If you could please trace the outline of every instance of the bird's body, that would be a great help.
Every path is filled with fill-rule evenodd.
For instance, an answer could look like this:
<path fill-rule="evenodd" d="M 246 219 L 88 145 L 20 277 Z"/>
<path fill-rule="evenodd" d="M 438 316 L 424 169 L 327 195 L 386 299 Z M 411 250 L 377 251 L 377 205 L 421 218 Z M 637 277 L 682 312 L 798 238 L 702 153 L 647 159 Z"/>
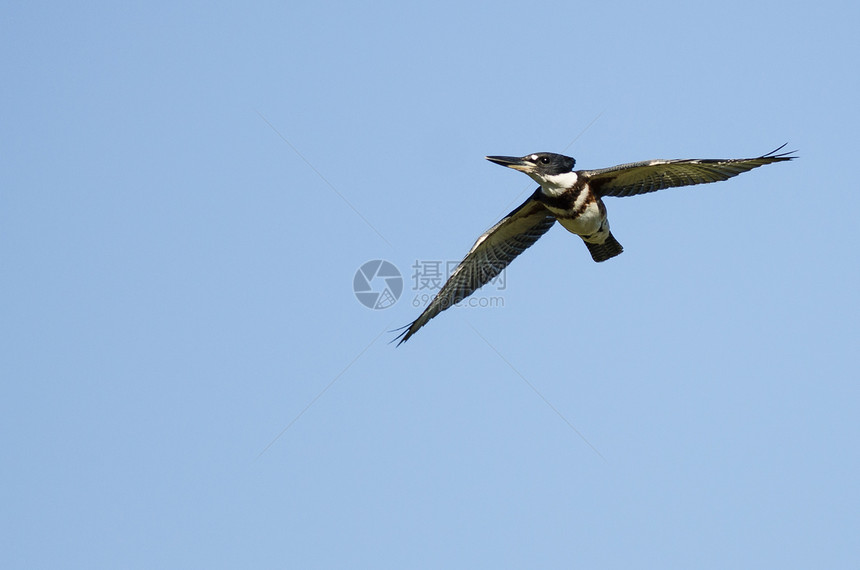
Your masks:
<path fill-rule="evenodd" d="M 777 154 L 782 147 L 772 152 L 752 159 L 699 159 L 655 160 L 626 164 L 604 169 L 574 171 L 575 159 L 563 155 L 551 153 L 536 153 L 519 158 L 495 156 L 485 157 L 492 162 L 524 172 L 540 185 L 527 200 L 478 238 L 474 245 L 421 315 L 401 333 L 400 343 L 405 342 L 421 327 L 440 312 L 466 298 L 501 272 L 509 263 L 550 229 L 557 220 L 566 230 L 582 238 L 595 262 L 601 262 L 620 254 L 624 250 L 610 231 L 603 197 L 642 194 L 666 188 L 722 181 L 762 165 L 794 159 L 789 153 Z"/>
<path fill-rule="evenodd" d="M 573 171 L 549 177 L 541 181 L 541 185 L 531 198 L 542 204 L 558 221 L 566 229 L 582 238 L 595 260 L 599 262 L 621 253 L 622 249 L 610 234 L 606 212 L 606 208 L 601 198 L 592 192 L 587 179 L 579 176 L 577 172 Z M 607 239 L 614 243 L 607 245 Z"/>

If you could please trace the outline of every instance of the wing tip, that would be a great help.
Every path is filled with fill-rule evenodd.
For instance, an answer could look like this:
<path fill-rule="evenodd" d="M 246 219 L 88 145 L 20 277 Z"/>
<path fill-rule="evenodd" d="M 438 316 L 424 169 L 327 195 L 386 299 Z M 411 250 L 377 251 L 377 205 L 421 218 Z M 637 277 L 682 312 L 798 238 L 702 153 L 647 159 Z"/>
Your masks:
<path fill-rule="evenodd" d="M 781 161 L 785 161 L 792 160 L 798 158 L 797 156 L 793 156 L 799 151 L 795 150 L 783 152 L 779 152 L 786 147 L 788 143 L 787 142 L 782 145 L 758 158 L 765 159 L 773 159 Z"/>
<path fill-rule="evenodd" d="M 388 343 L 390 344 L 396 342 L 395 348 L 398 347 L 409 339 L 418 329 L 412 330 L 411 327 L 414 326 L 415 322 L 402 326 L 388 332 L 395 333 L 399 333 Z"/>

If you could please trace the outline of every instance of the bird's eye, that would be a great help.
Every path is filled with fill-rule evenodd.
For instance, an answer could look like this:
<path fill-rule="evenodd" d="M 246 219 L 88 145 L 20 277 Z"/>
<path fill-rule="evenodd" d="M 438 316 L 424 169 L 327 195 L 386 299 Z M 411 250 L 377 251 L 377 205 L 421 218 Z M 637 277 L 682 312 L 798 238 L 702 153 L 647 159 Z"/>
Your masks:
<path fill-rule="evenodd" d="M 543 156 L 539 158 L 539 161 L 540 163 L 545 165 L 550 163 L 550 161 L 549 157 Z"/>

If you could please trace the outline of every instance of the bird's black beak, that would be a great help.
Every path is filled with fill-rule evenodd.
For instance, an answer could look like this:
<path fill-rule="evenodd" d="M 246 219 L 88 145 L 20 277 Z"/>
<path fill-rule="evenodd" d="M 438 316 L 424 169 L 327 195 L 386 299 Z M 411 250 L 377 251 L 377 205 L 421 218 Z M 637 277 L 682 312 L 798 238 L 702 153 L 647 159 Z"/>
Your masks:
<path fill-rule="evenodd" d="M 494 156 L 486 156 L 485 158 L 493 163 L 508 167 L 523 172 L 529 172 L 534 169 L 534 164 L 522 158 L 518 157 Z"/>

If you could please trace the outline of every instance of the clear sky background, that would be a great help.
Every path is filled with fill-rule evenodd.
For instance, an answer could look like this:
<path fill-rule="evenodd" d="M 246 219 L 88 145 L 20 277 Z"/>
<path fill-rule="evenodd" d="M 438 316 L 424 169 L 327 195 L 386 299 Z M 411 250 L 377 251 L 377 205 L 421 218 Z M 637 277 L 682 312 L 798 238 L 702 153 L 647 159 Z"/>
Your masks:
<path fill-rule="evenodd" d="M 4 464 L 0 473 L 0 567 L 24 568 L 857 568 L 860 563 L 860 365 L 857 151 L 860 46 L 857 2 L 615 2 L 345 3 L 7 2 L 0 20 L 0 434 Z M 786 142 L 800 159 L 755 170 L 726 182 L 607 201 L 612 228 L 626 252 L 602 265 L 593 263 L 581 241 L 557 226 L 509 267 L 502 296 L 504 307 L 449 309 L 398 349 L 389 331 L 417 317 L 410 267 L 418 260 L 459 260 L 478 236 L 534 189 L 525 175 L 486 162 L 484 155 L 563 151 L 588 169 L 653 158 L 756 157 Z M 352 291 L 356 268 L 370 259 L 387 259 L 404 273 L 404 294 L 392 308 L 373 311 L 359 304 Z"/>

